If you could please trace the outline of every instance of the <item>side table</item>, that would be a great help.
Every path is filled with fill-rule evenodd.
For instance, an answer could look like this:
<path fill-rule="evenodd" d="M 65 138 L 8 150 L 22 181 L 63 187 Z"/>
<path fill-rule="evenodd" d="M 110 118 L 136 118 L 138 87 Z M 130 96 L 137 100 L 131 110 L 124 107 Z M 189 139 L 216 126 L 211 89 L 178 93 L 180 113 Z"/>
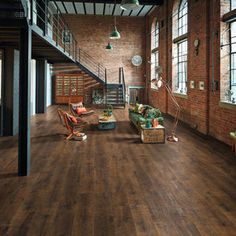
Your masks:
<path fill-rule="evenodd" d="M 145 125 L 141 125 L 141 130 L 140 134 L 142 142 L 145 143 L 165 143 L 165 129 L 162 125 L 158 125 L 158 126 L 154 128 L 155 127 L 150 128 L 146 128 Z"/>

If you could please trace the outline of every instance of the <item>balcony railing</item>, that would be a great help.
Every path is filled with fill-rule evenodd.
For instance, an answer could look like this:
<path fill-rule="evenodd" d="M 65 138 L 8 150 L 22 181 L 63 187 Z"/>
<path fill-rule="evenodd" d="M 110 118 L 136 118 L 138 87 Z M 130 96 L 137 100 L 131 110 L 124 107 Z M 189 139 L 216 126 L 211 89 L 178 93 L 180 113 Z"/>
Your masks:
<path fill-rule="evenodd" d="M 29 0 L 27 3 L 27 16 L 32 26 L 36 25 L 42 31 L 43 35 L 48 37 L 50 39 L 59 47 L 65 52 L 69 54 L 73 59 L 76 59 L 77 49 L 77 42 L 72 32 L 67 24 L 64 19 L 57 5 L 53 2 L 45 0 L 39 0 L 41 1 L 33 0 Z"/>

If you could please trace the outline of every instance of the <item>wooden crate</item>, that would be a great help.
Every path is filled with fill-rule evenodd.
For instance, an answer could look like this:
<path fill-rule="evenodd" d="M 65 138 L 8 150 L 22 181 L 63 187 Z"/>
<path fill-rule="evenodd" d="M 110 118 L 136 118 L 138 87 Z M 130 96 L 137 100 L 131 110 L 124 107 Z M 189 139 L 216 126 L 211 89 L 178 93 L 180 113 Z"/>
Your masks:
<path fill-rule="evenodd" d="M 145 143 L 165 143 L 165 128 L 163 126 L 159 125 L 155 128 L 146 128 L 145 125 L 141 125 L 141 130 L 140 134 L 142 142 Z"/>

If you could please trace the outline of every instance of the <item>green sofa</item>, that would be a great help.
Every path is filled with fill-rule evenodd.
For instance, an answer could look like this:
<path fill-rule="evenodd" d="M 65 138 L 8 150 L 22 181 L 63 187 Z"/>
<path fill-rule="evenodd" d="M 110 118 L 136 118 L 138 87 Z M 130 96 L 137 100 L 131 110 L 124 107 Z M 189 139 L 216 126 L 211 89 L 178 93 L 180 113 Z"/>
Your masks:
<path fill-rule="evenodd" d="M 129 110 L 129 118 L 132 123 L 136 126 L 139 131 L 140 129 L 140 127 L 141 125 L 146 123 L 146 119 L 142 113 L 138 113 L 140 112 L 136 109 L 137 108 L 137 104 L 135 108 L 131 108 Z M 144 108 L 148 115 L 149 119 L 155 118 L 157 119 L 159 124 L 162 125 L 164 120 L 161 111 L 157 108 L 155 108 L 151 106 L 147 105 L 143 105 Z"/>

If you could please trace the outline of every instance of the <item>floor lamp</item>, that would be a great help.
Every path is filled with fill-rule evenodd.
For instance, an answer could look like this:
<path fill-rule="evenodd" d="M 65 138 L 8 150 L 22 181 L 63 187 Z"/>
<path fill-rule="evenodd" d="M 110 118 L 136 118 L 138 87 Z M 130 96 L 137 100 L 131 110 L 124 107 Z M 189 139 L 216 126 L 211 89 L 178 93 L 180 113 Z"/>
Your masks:
<path fill-rule="evenodd" d="M 174 118 L 174 121 L 172 129 L 171 134 L 167 136 L 167 140 L 171 142 L 178 142 L 179 139 L 178 138 L 176 135 L 176 130 L 178 123 L 180 112 L 180 107 L 170 87 L 166 81 L 162 79 L 162 68 L 161 66 L 157 66 L 155 69 L 157 76 L 157 78 L 153 79 L 151 82 L 157 86 L 158 88 L 165 87 L 165 88 L 169 95 L 174 105 L 175 105 L 176 111 Z"/>

